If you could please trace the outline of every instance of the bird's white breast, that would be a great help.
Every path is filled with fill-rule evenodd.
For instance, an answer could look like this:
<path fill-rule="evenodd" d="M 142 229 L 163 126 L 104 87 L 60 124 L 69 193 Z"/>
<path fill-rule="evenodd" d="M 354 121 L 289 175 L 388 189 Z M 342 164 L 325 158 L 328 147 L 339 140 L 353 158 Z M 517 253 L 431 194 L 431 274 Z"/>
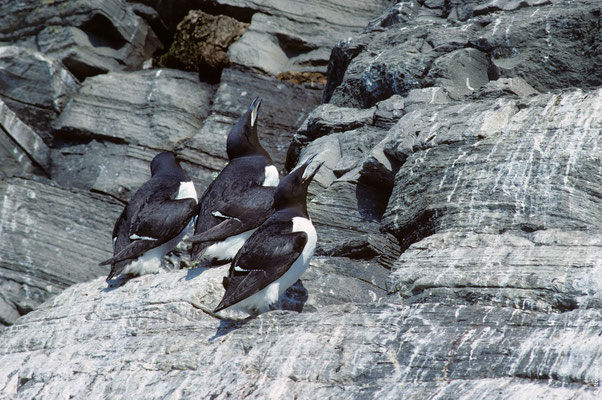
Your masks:
<path fill-rule="evenodd" d="M 277 186 L 279 182 L 279 176 L 277 168 L 273 165 L 270 165 L 265 167 L 265 172 L 264 181 L 262 185 L 263 186 Z"/>
<path fill-rule="evenodd" d="M 257 228 L 255 228 L 244 232 L 234 236 L 229 237 L 222 241 L 217 242 L 207 247 L 200 257 L 201 260 L 229 260 L 234 258 L 234 257 L 247 240 Z"/>
<path fill-rule="evenodd" d="M 155 274 L 160 272 L 161 261 L 164 256 L 176 247 L 176 246 L 188 231 L 193 228 L 195 220 L 193 218 L 183 230 L 178 235 L 167 242 L 161 245 L 149 250 L 136 259 L 129 263 L 120 274 L 121 275 L 129 274 L 136 275 Z"/>
<path fill-rule="evenodd" d="M 266 287 L 232 306 L 232 308 L 241 310 L 250 314 L 257 312 L 264 312 L 268 310 L 270 305 L 276 302 L 281 294 L 296 282 L 306 270 L 313 255 L 316 247 L 317 239 L 316 231 L 313 225 L 309 219 L 302 217 L 295 217 L 292 219 L 293 225 L 292 232 L 305 232 L 307 235 L 307 241 L 299 257 L 293 263 L 287 272 Z"/>
<path fill-rule="evenodd" d="M 180 184 L 176 198 L 176 200 L 191 198 L 198 202 L 198 199 L 194 184 L 191 180 L 187 182 L 180 182 Z"/>

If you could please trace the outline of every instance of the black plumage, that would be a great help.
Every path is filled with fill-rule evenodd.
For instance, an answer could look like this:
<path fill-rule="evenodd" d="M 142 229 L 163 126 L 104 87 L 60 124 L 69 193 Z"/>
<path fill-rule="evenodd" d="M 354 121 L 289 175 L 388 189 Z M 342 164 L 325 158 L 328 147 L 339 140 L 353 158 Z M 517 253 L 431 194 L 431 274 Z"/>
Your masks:
<path fill-rule="evenodd" d="M 191 252 L 192 259 L 202 259 L 209 247 L 228 238 L 256 228 L 273 213 L 273 197 L 276 181 L 273 186 L 265 186 L 267 167 L 272 168 L 277 178 L 277 172 L 267 151 L 261 146 L 257 134 L 257 115 L 261 100 L 256 98 L 228 135 L 227 144 L 228 164 L 207 188 L 201 197 L 198 216 L 195 226 L 195 235 L 189 239 L 193 244 Z M 227 262 L 236 253 L 235 249 L 230 256 L 224 255 L 220 258 L 209 251 L 211 257 L 217 257 L 207 260 L 217 263 Z"/>
<path fill-rule="evenodd" d="M 305 171 L 312 159 L 308 161 L 285 177 L 277 187 L 274 197 L 275 212 L 250 237 L 236 255 L 230 267 L 228 275 L 223 281 L 226 291 L 221 301 L 215 310 L 217 312 L 236 304 L 249 297 L 255 295 L 290 272 L 291 275 L 279 282 L 278 294 L 280 294 L 296 281 L 306 268 L 315 248 L 316 236 L 308 216 L 306 202 L 307 188 L 321 164 L 310 174 L 304 178 Z M 266 294 L 254 301 L 250 308 L 260 308 L 253 310 L 256 312 L 266 308 L 278 298 L 271 294 Z M 294 231 L 295 219 L 302 222 L 300 231 Z"/>
<path fill-rule="evenodd" d="M 128 264 L 148 251 L 163 245 L 178 236 L 190 222 L 197 210 L 197 201 L 192 182 L 185 172 L 181 168 L 171 152 L 162 152 L 151 161 L 151 179 L 144 183 L 132 197 L 117 220 L 113 230 L 114 253 L 113 257 L 100 263 L 100 265 L 112 264 L 111 273 L 107 276 L 107 281 L 120 274 Z M 192 187 L 193 197 L 177 199 L 182 183 L 186 183 Z"/>

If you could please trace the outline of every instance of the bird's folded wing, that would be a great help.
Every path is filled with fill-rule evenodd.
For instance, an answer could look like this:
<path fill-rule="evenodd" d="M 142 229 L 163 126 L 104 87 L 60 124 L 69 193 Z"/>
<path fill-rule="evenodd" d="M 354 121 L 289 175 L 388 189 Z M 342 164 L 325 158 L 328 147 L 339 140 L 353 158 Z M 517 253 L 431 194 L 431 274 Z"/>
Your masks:
<path fill-rule="evenodd" d="M 307 242 L 307 234 L 303 232 L 291 232 L 292 222 L 287 221 L 272 223 L 267 226 L 265 224 L 247 240 L 236 256 L 230 267 L 227 290 L 221 302 L 216 311 L 228 307 L 261 290 L 283 275 L 300 255 Z"/>
<path fill-rule="evenodd" d="M 115 264 L 115 263 L 129 259 L 137 258 L 145 252 L 166 242 L 177 236 L 186 226 L 195 213 L 196 207 L 196 201 L 193 199 L 188 199 L 172 200 L 168 199 L 166 200 L 148 202 L 141 206 L 130 226 L 129 233 L 129 243 L 111 258 L 100 263 L 99 265 Z"/>
<path fill-rule="evenodd" d="M 273 213 L 273 202 L 275 187 L 254 186 L 249 188 L 235 197 L 228 199 L 220 199 L 215 202 L 212 212 L 213 215 L 219 214 L 231 218 L 236 218 L 242 221 L 254 221 L 264 219 L 254 226 L 258 226 Z"/>
<path fill-rule="evenodd" d="M 219 200 L 215 202 L 212 214 L 216 217 L 223 219 L 219 224 L 206 231 L 196 234 L 189 239 L 192 243 L 196 243 L 214 241 L 220 241 L 258 227 L 274 212 L 273 205 L 273 199 L 274 187 L 255 187 L 248 190 L 240 195 L 228 200 Z"/>
<path fill-rule="evenodd" d="M 154 239 L 160 244 L 168 241 L 178 235 L 186 226 L 194 215 L 196 210 L 196 201 L 193 199 L 170 200 L 172 199 L 147 203 L 140 209 L 132 223 L 130 229 L 130 238 L 134 239 L 139 238 Z"/>

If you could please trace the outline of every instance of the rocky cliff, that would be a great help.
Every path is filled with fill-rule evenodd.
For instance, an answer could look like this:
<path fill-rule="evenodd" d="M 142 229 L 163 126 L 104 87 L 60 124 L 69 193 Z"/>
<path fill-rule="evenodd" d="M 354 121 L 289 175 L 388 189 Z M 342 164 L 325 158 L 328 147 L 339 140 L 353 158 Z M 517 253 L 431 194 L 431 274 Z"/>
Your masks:
<path fill-rule="evenodd" d="M 0 7 L 0 233 L 0 397 L 12 399 L 113 398 L 303 399 L 496 398 L 602 398 L 602 35 L 599 2 L 594 0 L 390 1 L 103 1 L 4 2 Z M 318 248 L 308 271 L 282 298 L 275 309 L 252 319 L 218 319 L 204 312 L 218 303 L 225 267 L 208 270 L 191 267 L 183 245 L 165 261 L 171 272 L 137 278 L 110 289 L 104 281 L 107 271 L 96 264 L 109 255 L 111 226 L 130 195 L 149 176 L 148 162 L 160 150 L 174 150 L 201 193 L 225 162 L 225 138 L 230 127 L 256 94 L 264 98 L 259 119 L 260 137 L 283 172 L 293 167 L 302 156 L 314 154 L 325 163 L 310 189 L 309 212 L 318 231 Z M 165 68 L 175 54 L 188 71 Z M 207 38 L 197 47 L 189 37 Z M 219 53 L 219 64 L 207 58 Z"/>

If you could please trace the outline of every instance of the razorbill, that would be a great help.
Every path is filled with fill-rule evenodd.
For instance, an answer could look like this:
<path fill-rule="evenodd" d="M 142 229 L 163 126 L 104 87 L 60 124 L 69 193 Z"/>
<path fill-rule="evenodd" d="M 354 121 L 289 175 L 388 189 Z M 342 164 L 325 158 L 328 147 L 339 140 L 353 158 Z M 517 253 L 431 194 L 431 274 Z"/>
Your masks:
<path fill-rule="evenodd" d="M 106 280 L 108 281 L 119 275 L 140 275 L 159 272 L 161 258 L 175 247 L 187 231 L 194 224 L 193 219 L 196 213 L 198 200 L 194 184 L 179 164 L 171 152 L 161 152 L 150 162 L 151 178 L 140 187 L 132 197 L 115 223 L 113 234 L 113 257 L 100 263 L 99 265 L 111 264 L 111 270 Z"/>
<path fill-rule="evenodd" d="M 307 167 L 311 163 L 311 158 L 282 179 L 275 192 L 274 199 L 275 212 L 252 234 L 236 255 L 230 267 L 228 276 L 223 278 L 223 285 L 226 291 L 215 312 L 231 307 L 252 315 L 266 311 L 271 304 L 275 303 L 283 292 L 297 281 L 307 267 L 316 247 L 317 235 L 308 215 L 306 203 L 307 188 L 321 164 L 311 173 L 307 174 Z"/>
<path fill-rule="evenodd" d="M 200 200 L 198 216 L 195 226 L 195 235 L 189 239 L 192 243 L 191 254 L 193 260 L 199 260 L 215 264 L 222 264 L 230 261 L 256 228 L 273 213 L 273 201 L 275 188 L 279 181 L 279 175 L 268 152 L 261 146 L 257 134 L 257 116 L 261 101 L 257 96 L 246 112 L 231 130 L 227 139 L 227 152 L 229 163 L 206 189 Z"/>

